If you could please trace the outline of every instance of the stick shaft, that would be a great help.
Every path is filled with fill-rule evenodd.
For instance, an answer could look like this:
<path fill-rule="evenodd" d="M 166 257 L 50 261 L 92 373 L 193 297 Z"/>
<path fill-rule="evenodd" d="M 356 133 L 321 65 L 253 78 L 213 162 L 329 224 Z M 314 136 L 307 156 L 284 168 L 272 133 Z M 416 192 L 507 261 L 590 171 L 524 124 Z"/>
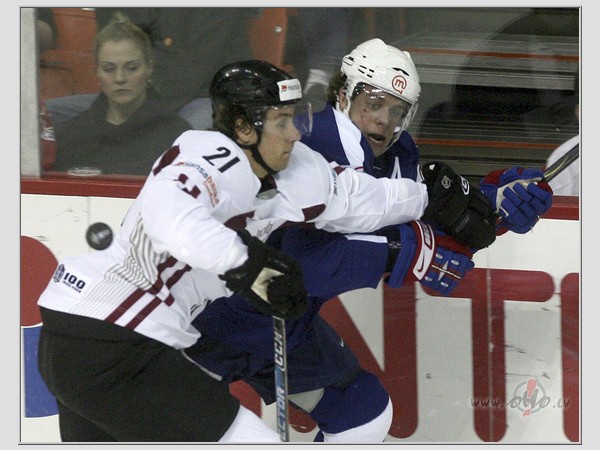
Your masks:
<path fill-rule="evenodd" d="M 277 429 L 282 441 L 289 442 L 289 427 L 288 404 L 287 369 L 286 327 L 284 319 L 274 316 L 273 319 L 274 341 L 274 354 L 275 366 L 274 370 L 275 380 L 276 405 L 277 411 Z"/>
<path fill-rule="evenodd" d="M 544 180 L 548 182 L 554 178 L 559 174 L 571 164 L 579 158 L 579 144 L 578 144 L 570 150 L 544 171 Z"/>

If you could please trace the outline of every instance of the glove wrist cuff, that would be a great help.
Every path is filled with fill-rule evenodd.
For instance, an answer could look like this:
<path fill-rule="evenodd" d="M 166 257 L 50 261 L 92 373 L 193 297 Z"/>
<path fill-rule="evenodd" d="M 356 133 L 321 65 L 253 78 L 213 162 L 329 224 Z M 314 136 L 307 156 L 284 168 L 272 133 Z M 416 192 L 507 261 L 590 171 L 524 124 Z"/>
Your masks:
<path fill-rule="evenodd" d="M 420 222 L 412 222 L 409 224 L 403 224 L 398 227 L 400 235 L 400 239 L 401 247 L 398 253 L 394 267 L 388 280 L 388 284 L 392 287 L 399 287 L 403 285 L 405 281 L 416 281 L 423 278 L 434 256 L 435 244 L 435 239 L 432 228 L 428 225 Z"/>

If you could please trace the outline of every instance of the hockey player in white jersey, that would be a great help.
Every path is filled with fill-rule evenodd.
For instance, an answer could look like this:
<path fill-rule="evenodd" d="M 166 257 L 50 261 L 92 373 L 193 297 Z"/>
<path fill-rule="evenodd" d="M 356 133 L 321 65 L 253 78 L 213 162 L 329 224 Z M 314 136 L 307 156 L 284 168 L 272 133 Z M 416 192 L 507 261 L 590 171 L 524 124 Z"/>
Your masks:
<path fill-rule="evenodd" d="M 179 351 L 192 345 L 200 335 L 190 322 L 214 299 L 239 293 L 261 311 L 290 319 L 300 316 L 307 305 L 300 267 L 295 261 L 241 230 L 247 225 L 264 238 L 285 221 L 313 223 L 317 228 L 345 232 L 367 232 L 386 225 L 418 219 L 427 211 L 429 199 L 426 185 L 409 180 L 380 180 L 333 164 L 297 141 L 312 128 L 310 106 L 302 103 L 299 82 L 274 66 L 260 61 L 246 61 L 225 67 L 215 75 L 211 89 L 215 119 L 231 132 L 187 131 L 156 161 L 147 180 L 127 214 L 112 246 L 104 251 L 63 259 L 39 300 L 43 322 L 39 346 L 39 369 L 49 390 L 57 399 L 62 441 L 118 441 L 275 442 L 279 436 L 231 396 L 228 390 L 206 375 Z M 469 198 L 463 211 L 476 228 L 490 228 L 489 212 L 469 211 Z M 441 179 L 433 178 L 431 185 L 441 185 Z M 454 190 L 450 196 L 466 196 Z"/>

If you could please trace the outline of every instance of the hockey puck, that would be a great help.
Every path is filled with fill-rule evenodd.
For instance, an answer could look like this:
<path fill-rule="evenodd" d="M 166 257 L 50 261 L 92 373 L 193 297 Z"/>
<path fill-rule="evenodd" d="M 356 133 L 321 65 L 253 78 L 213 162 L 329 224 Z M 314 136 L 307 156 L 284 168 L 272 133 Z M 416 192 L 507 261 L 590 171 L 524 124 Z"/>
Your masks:
<path fill-rule="evenodd" d="M 103 250 L 109 247 L 112 242 L 113 238 L 113 233 L 111 228 L 107 224 L 100 222 L 96 222 L 89 227 L 86 233 L 86 240 L 89 246 L 97 250 Z"/>

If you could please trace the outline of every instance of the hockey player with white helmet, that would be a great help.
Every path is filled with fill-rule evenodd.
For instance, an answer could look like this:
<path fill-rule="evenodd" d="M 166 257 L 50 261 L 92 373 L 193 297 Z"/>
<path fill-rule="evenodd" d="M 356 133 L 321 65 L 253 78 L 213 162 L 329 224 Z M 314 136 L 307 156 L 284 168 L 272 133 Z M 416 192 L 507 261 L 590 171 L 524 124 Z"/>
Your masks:
<path fill-rule="evenodd" d="M 302 270 L 293 259 L 249 234 L 245 227 L 264 239 L 285 222 L 307 223 L 331 232 L 368 232 L 390 224 L 414 220 L 430 210 L 427 187 L 411 180 L 381 180 L 327 161 L 298 140 L 312 129 L 310 105 L 302 103 L 299 80 L 263 61 L 244 61 L 226 66 L 214 75 L 211 93 L 216 131 L 186 131 L 158 158 L 140 192 L 125 217 L 112 245 L 108 249 L 62 260 L 38 301 L 43 322 L 38 351 L 40 372 L 48 388 L 57 399 L 61 440 L 76 442 L 116 441 L 123 442 L 278 442 L 279 436 L 229 394 L 228 390 L 197 367 L 181 350 L 191 347 L 201 334 L 191 323 L 213 300 L 226 301 L 233 293 L 267 317 L 274 314 L 289 320 L 298 318 L 307 307 Z"/>
<path fill-rule="evenodd" d="M 368 98 L 364 103 L 363 112 L 371 115 L 375 118 L 380 114 L 382 109 L 386 110 L 389 122 L 394 128 L 393 138 L 389 142 L 385 140 L 381 142 L 377 139 L 369 139 L 374 146 L 373 152 L 378 156 L 396 141 L 402 132 L 407 129 L 416 113 L 421 90 L 418 73 L 409 53 L 385 44 L 382 40 L 376 38 L 365 42 L 356 47 L 352 52 L 343 58 L 341 72 L 345 77 L 344 91 L 342 96 L 336 95 L 335 106 L 337 110 L 342 112 L 352 120 L 350 113 L 353 99 L 363 92 L 367 94 Z M 398 103 L 397 99 L 404 101 Z"/>
<path fill-rule="evenodd" d="M 310 295 L 308 310 L 302 317 L 288 322 L 288 381 L 291 405 L 307 412 L 320 428 L 314 440 L 341 443 L 368 443 L 384 441 L 391 424 L 393 407 L 387 391 L 375 375 L 362 368 L 352 351 L 319 315 L 319 309 L 327 300 L 347 291 L 367 287 L 375 288 L 386 273 L 386 283 L 393 288 L 417 281 L 443 296 L 449 295 L 472 266 L 436 229 L 428 228 L 436 239 L 435 252 L 442 261 L 462 260 L 454 270 L 456 276 L 435 276 L 415 277 L 413 264 L 420 256 L 428 224 L 414 221 L 384 228 L 371 235 L 359 234 L 346 235 L 302 228 L 290 228 L 276 232 L 268 242 L 292 255 L 303 267 L 305 287 Z M 314 114 L 313 131 L 301 140 L 331 161 L 371 174 L 378 178 L 422 180 L 419 168 L 419 149 L 406 129 L 416 113 L 421 88 L 417 71 L 409 53 L 387 45 L 381 39 L 372 39 L 360 45 L 343 58 L 340 72 L 331 79 L 326 108 Z M 217 300 L 193 321 L 203 335 L 196 345 L 186 350 L 191 357 L 227 384 L 241 379 L 251 385 L 268 405 L 275 400 L 272 377 L 273 367 L 271 320 L 268 316 L 260 316 L 238 295 L 225 300 Z M 484 230 L 480 236 L 468 236 L 470 247 L 474 250 L 489 246 L 494 239 Z M 549 207 L 552 198 L 541 194 L 544 204 L 536 211 L 540 214 Z M 484 208 L 480 193 L 472 201 L 476 208 Z M 435 163 L 433 170 L 447 170 L 442 163 Z M 431 177 L 430 166 L 424 172 Z"/>

